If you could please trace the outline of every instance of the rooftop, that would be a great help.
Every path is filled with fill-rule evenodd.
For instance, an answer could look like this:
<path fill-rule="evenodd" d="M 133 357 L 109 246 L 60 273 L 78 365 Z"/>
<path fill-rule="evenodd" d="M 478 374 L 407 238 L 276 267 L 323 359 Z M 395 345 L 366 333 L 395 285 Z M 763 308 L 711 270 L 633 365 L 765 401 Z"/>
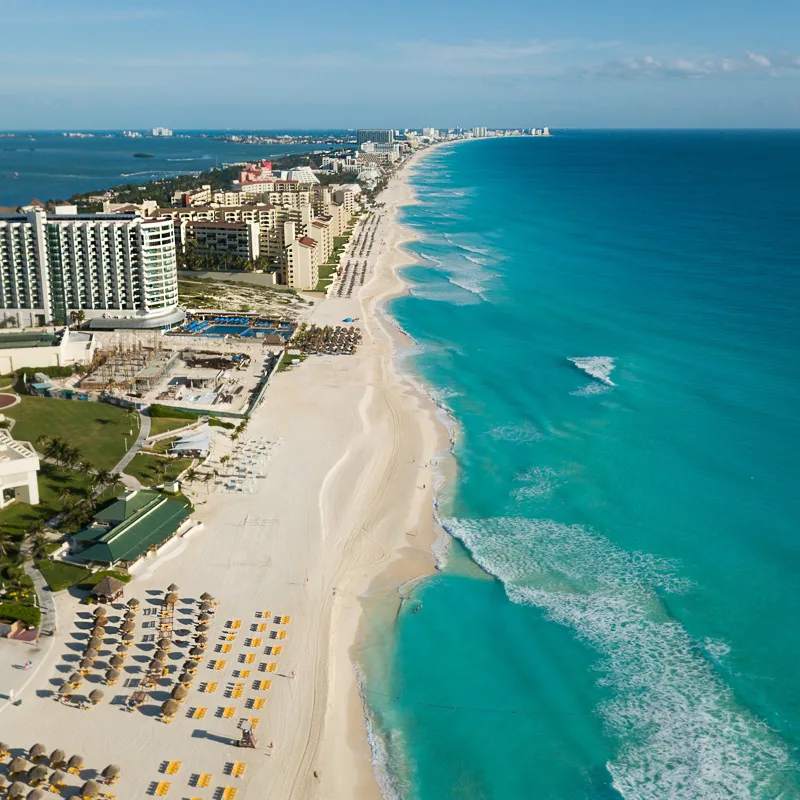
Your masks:
<path fill-rule="evenodd" d="M 14 440 L 12 436 L 4 431 L 0 430 L 0 463 L 16 460 L 34 458 L 38 457 L 28 442 L 19 442 Z"/>
<path fill-rule="evenodd" d="M 0 349 L 50 347 L 57 345 L 57 337 L 52 334 L 44 333 L 33 333 L 14 332 L 10 333 L 0 333 Z"/>

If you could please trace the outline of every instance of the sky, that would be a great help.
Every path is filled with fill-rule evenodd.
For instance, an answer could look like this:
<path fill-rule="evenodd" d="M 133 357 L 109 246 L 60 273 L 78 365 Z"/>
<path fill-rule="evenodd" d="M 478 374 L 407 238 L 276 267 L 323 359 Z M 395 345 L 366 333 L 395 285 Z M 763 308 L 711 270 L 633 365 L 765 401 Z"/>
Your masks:
<path fill-rule="evenodd" d="M 800 127 L 800 2 L 796 0 L 548 0 L 405 0 L 399 4 L 356 1 L 287 3 L 240 0 L 234 3 L 205 0 L 137 0 L 136 4 L 89 0 L 0 0 L 0 69 L 0 130 L 148 128 L 161 125 L 175 129 L 255 129 L 456 126 L 585 128 L 712 127 Z"/>

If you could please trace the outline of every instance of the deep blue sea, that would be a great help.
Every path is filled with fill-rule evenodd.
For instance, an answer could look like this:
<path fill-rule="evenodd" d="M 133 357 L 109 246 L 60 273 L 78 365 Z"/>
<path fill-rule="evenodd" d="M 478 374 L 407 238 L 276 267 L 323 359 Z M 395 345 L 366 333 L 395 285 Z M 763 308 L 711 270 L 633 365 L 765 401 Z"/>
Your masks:
<path fill-rule="evenodd" d="M 242 144 L 202 137 L 197 133 L 166 138 L 130 138 L 99 132 L 89 138 L 67 137 L 55 132 L 30 132 L 0 139 L 0 206 L 19 206 L 37 198 L 42 201 L 65 199 L 76 193 L 102 189 L 126 183 L 141 183 L 189 172 L 202 171 L 226 164 L 329 149 L 326 145 L 292 144 L 270 144 L 260 145 Z M 135 158 L 136 152 L 152 154 L 154 158 Z M 225 132 L 219 131 L 211 134 L 220 135 Z"/>
<path fill-rule="evenodd" d="M 457 479 L 442 489 L 445 527 L 456 538 L 445 569 L 416 587 L 395 625 L 365 656 L 365 686 L 387 798 L 486 800 L 660 800 L 800 797 L 800 519 L 798 401 L 800 397 L 800 203 L 800 132 L 586 132 L 536 139 L 485 140 L 445 147 L 418 164 L 412 177 L 420 202 L 403 213 L 421 241 L 411 246 L 422 262 L 403 271 L 412 291 L 391 303 L 392 316 L 418 343 L 405 367 L 421 378 L 454 418 Z"/>

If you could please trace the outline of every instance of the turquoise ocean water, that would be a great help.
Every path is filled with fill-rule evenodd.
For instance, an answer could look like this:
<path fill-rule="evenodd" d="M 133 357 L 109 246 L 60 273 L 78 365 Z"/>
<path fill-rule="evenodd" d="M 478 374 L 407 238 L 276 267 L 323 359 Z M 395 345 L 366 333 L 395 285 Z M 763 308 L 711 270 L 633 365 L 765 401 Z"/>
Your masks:
<path fill-rule="evenodd" d="M 447 487 L 445 526 L 456 539 L 444 570 L 415 588 L 393 628 L 364 656 L 365 692 L 376 734 L 373 742 L 387 797 L 576 800 L 610 798 L 800 798 L 800 593 L 798 359 L 800 134 L 786 132 L 594 132 L 535 139 L 486 140 L 442 148 L 417 166 L 413 178 L 421 204 L 405 209 L 404 219 L 422 239 L 411 247 L 423 262 L 404 271 L 412 293 L 391 303 L 390 313 L 418 342 L 404 368 L 419 376 L 451 414 L 457 431 L 457 479 Z"/>

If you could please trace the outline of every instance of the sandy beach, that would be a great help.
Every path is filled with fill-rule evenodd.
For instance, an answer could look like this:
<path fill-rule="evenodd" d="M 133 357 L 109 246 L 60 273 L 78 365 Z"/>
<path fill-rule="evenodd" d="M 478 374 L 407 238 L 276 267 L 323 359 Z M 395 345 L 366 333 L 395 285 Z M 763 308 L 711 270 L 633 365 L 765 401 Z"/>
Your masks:
<path fill-rule="evenodd" d="M 410 343 L 380 312 L 381 303 L 405 290 L 395 270 L 413 260 L 400 247 L 411 236 L 396 222 L 397 208 L 414 200 L 405 178 L 406 166 L 382 194 L 366 281 L 356 298 L 327 298 L 315 307 L 310 322 L 339 325 L 345 317 L 357 317 L 365 339 L 355 357 L 312 357 L 298 367 L 277 375 L 243 436 L 247 441 L 272 443 L 266 478 L 258 480 L 253 494 L 212 492 L 200 485 L 190 487 L 202 528 L 191 536 L 170 542 L 157 557 L 139 564 L 124 596 L 142 599 L 133 645 L 117 685 L 105 686 L 101 677 L 113 650 L 123 608 L 112 609 L 100 659 L 77 695 L 99 687 L 106 696 L 97 706 L 83 710 L 56 701 L 58 688 L 75 668 L 90 628 L 90 609 L 65 593 L 57 597 L 58 632 L 19 655 L 34 662 L 32 670 L 2 673 L 22 705 L 0 705 L 0 736 L 15 754 L 37 742 L 84 756 L 86 771 L 73 778 L 66 796 L 108 763 L 120 765 L 123 779 L 111 790 L 120 798 L 151 796 L 166 781 L 170 797 L 215 798 L 230 785 L 240 798 L 379 798 L 353 663 L 365 596 L 399 597 L 398 587 L 435 569 L 431 548 L 436 536 L 433 510 L 434 462 L 439 472 L 450 442 L 432 401 L 396 372 L 394 353 Z M 208 649 L 185 701 L 171 724 L 160 722 L 157 711 L 171 687 L 159 688 L 141 711 L 126 714 L 123 703 L 135 689 L 155 646 L 150 626 L 168 584 L 180 586 L 175 626 L 192 630 L 201 593 L 210 591 L 220 604 L 211 624 Z M 244 720 L 257 718 L 258 748 L 244 751 L 232 745 Z M 187 648 L 170 652 L 170 662 L 178 671 Z M 231 442 L 218 440 L 214 459 L 231 450 Z M 240 778 L 228 774 L 236 761 L 246 765 Z M 203 773 L 212 775 L 208 787 L 195 786 Z M 268 689 L 255 687 L 264 678 L 271 682 Z M 180 764 L 168 775 L 168 761 Z"/>

